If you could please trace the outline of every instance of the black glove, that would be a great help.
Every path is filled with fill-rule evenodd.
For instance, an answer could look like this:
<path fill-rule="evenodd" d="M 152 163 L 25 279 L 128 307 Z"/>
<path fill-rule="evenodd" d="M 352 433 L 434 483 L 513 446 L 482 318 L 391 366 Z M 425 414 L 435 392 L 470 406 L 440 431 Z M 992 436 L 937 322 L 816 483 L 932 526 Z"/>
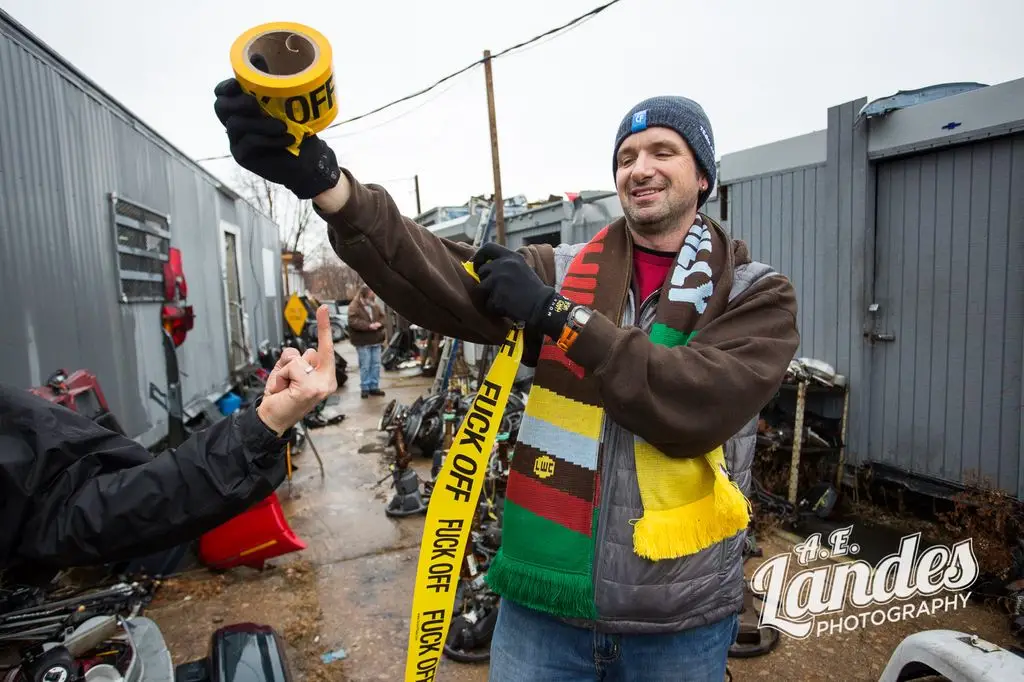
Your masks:
<path fill-rule="evenodd" d="M 539 361 L 539 355 L 544 343 L 544 334 L 538 331 L 524 333 L 524 346 L 521 360 L 521 364 L 531 368 L 536 368 Z"/>
<path fill-rule="evenodd" d="M 475 253 L 472 260 L 476 272 L 480 279 L 477 295 L 487 313 L 504 317 L 524 323 L 528 336 L 530 332 L 539 332 L 556 339 L 560 336 L 567 319 L 572 303 L 557 293 L 555 289 L 543 283 L 521 254 L 492 242 L 486 244 Z"/>
<path fill-rule="evenodd" d="M 325 142 L 314 135 L 307 135 L 301 143 L 298 157 L 286 149 L 296 141 L 284 122 L 271 116 L 264 111 L 255 97 L 244 92 L 235 78 L 219 83 L 215 89 L 215 113 L 225 127 L 230 143 L 231 154 L 240 166 L 269 181 L 284 186 L 301 199 L 310 199 L 335 186 L 340 178 L 340 171 L 334 152 Z M 255 67 L 268 72 L 265 60 L 259 54 L 250 60 Z"/>

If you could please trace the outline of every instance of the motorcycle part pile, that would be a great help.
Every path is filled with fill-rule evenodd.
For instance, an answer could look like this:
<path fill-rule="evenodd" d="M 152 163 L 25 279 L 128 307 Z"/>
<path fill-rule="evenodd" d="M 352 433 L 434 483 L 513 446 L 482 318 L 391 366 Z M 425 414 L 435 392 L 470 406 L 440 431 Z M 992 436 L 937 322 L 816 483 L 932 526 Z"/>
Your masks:
<path fill-rule="evenodd" d="M 489 660 L 491 638 L 495 627 L 500 599 L 486 584 L 486 573 L 501 545 L 503 508 L 511 455 L 524 415 L 529 387 L 529 380 L 514 383 L 501 422 L 500 429 L 490 456 L 481 496 L 471 529 L 456 594 L 456 606 L 443 650 L 446 657 L 457 662 L 479 662 Z M 419 477 L 408 465 L 414 449 L 433 460 L 431 479 L 436 479 L 446 455 L 446 437 L 453 437 L 470 409 L 474 396 L 451 387 L 446 391 L 419 397 L 412 405 L 405 406 L 392 399 L 385 408 L 377 429 L 389 433 L 388 445 L 395 447 L 396 457 L 390 472 L 396 492 L 385 512 L 390 516 L 403 516 L 425 512 L 433 482 L 425 482 L 421 494 Z"/>
<path fill-rule="evenodd" d="M 108 681 L 114 682 L 126 679 L 135 659 L 130 637 L 124 638 L 125 622 L 136 617 L 153 596 L 154 584 L 150 582 L 127 583 L 121 582 L 108 587 L 92 589 L 69 596 L 29 587 L 0 592 L 0 653 L 0 679 L 5 682 Z"/>
<path fill-rule="evenodd" d="M 438 393 L 420 397 L 410 406 L 402 405 L 393 400 L 387 405 L 378 426 L 379 431 L 389 431 L 385 424 L 389 424 L 400 414 L 404 422 L 403 434 L 406 445 L 415 447 L 423 457 L 430 458 L 443 446 L 444 430 L 444 407 L 450 397 L 455 406 L 454 415 L 455 431 L 472 405 L 473 395 L 464 395 L 455 390 L 445 393 Z M 525 410 L 527 395 L 530 386 L 525 382 L 517 382 L 510 393 L 499 431 L 508 434 L 512 441 L 516 440 Z M 393 429 L 387 445 L 394 445 Z"/>
<path fill-rule="evenodd" d="M 125 617 L 137 615 L 152 598 L 154 586 L 151 581 L 130 583 L 118 583 L 106 588 L 94 589 L 62 598 L 54 599 L 46 596 L 39 590 L 28 588 L 10 592 L 0 604 L 0 645 L 11 642 L 20 644 L 48 642 L 59 638 L 63 633 L 78 626 L 93 617 L 114 615 Z M 10 610 L 3 608 L 7 604 L 20 606 Z"/>
<path fill-rule="evenodd" d="M 392 479 L 395 493 L 385 509 L 386 516 L 399 518 L 426 513 L 427 505 L 420 490 L 421 481 L 415 471 L 408 467 L 411 455 L 406 434 L 408 430 L 409 410 L 398 404 L 395 399 L 388 403 L 378 425 L 378 429 L 390 433 L 389 443 L 393 444 L 395 451 L 395 460 L 391 465 L 389 475 Z"/>
<path fill-rule="evenodd" d="M 776 514 L 783 520 L 795 528 L 799 527 L 804 519 L 811 518 L 825 519 L 829 517 L 838 500 L 838 493 L 834 486 L 826 482 L 820 482 L 810 487 L 795 505 L 791 503 L 785 498 L 768 491 L 756 476 L 752 476 L 754 499 L 765 511 Z"/>
<path fill-rule="evenodd" d="M 418 366 L 422 367 L 425 361 L 425 349 L 427 342 L 428 333 L 420 327 L 414 325 L 407 329 L 400 329 L 393 335 L 381 354 L 381 365 L 385 371 L 392 371 L 410 368 Z"/>
<path fill-rule="evenodd" d="M 443 649 L 445 657 L 458 662 L 480 662 L 489 660 L 491 638 L 495 627 L 500 599 L 486 584 L 486 573 L 501 545 L 503 508 L 512 450 L 525 408 L 525 385 L 516 385 L 502 418 L 502 425 L 491 453 L 480 498 L 469 536 L 469 544 L 463 560 L 456 596 L 456 606 Z M 391 475 L 395 481 L 396 493 L 385 513 L 397 517 L 396 509 L 402 511 L 429 496 L 430 483 L 426 483 L 424 495 L 420 495 L 417 475 L 407 466 L 412 446 L 417 447 L 423 456 L 432 456 L 434 460 L 432 477 L 436 478 L 445 457 L 445 424 L 452 436 L 471 406 L 473 396 L 453 391 L 421 397 L 409 407 L 392 400 L 386 407 L 378 424 L 378 430 L 390 432 L 389 443 L 396 448 L 396 459 Z"/>

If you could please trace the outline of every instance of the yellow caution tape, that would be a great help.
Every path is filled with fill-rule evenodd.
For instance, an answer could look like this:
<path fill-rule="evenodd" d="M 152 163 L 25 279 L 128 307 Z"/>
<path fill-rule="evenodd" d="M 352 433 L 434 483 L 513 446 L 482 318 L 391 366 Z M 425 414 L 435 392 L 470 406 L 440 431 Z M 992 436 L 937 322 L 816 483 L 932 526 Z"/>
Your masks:
<path fill-rule="evenodd" d="M 518 371 L 523 349 L 522 329 L 517 326 L 510 329 L 453 440 L 431 494 L 419 556 L 413 600 L 405 682 L 426 682 L 435 680 L 454 609 L 454 604 L 469 535 L 491 454 L 514 380 Z M 470 262 L 463 265 L 472 278 L 479 280 Z"/>
<path fill-rule="evenodd" d="M 333 58 L 331 46 L 321 33 L 305 25 L 289 22 L 271 22 L 254 27 L 237 38 L 231 47 L 230 58 L 235 77 L 243 89 L 259 98 L 264 109 L 271 115 L 285 122 L 296 141 L 288 150 L 297 156 L 299 145 L 307 134 L 316 134 L 325 129 L 337 116 L 338 108 L 334 87 Z M 270 74 L 254 67 L 249 59 L 257 53 L 266 59 Z"/>

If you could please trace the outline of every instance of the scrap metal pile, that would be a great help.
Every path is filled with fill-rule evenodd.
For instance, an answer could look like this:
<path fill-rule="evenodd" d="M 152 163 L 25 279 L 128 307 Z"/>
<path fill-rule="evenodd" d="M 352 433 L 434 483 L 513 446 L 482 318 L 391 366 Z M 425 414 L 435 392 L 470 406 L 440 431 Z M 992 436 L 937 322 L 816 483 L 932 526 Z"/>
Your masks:
<path fill-rule="evenodd" d="M 827 363 L 809 358 L 798 358 L 791 362 L 779 392 L 761 411 L 758 422 L 752 494 L 761 512 L 778 516 L 780 520 L 795 528 L 807 517 L 827 518 L 832 512 L 838 500 L 836 465 L 844 445 L 843 400 L 846 390 L 846 379 Z M 786 499 L 795 465 L 799 482 L 797 500 Z M 792 461 L 797 450 L 796 464 Z M 802 383 L 803 391 L 797 390 Z"/>
<path fill-rule="evenodd" d="M 0 590 L 0 678 L 3 682 L 91 679 L 103 680 L 141 679 L 142 663 L 134 648 L 139 629 L 152 628 L 151 622 L 138 616 L 153 596 L 153 581 L 129 582 L 117 582 L 106 587 L 78 590 L 53 585 L 46 588 L 34 587 Z M 171 660 L 168 654 L 164 659 L 164 672 L 171 671 Z M 151 679 L 160 679 L 157 670 Z"/>
<path fill-rule="evenodd" d="M 759 449 L 778 450 L 793 446 L 796 442 L 793 407 L 781 399 L 785 393 L 781 392 L 762 411 L 759 420 L 757 442 Z M 810 386 L 841 390 L 846 384 L 845 378 L 824 362 L 807 358 L 800 358 L 791 362 L 783 383 L 783 388 L 791 387 L 805 381 Z M 842 419 L 825 417 L 810 410 L 804 415 L 801 443 L 804 448 L 823 448 L 834 449 L 842 446 Z"/>
<path fill-rule="evenodd" d="M 84 588 L 66 572 L 42 586 L 0 586 L 0 682 L 214 682 L 288 682 L 293 679 L 286 660 L 283 638 L 270 627 L 251 623 L 235 623 L 213 631 L 206 656 L 175 665 L 158 624 L 141 614 L 151 601 L 159 583 L 148 578 L 131 582 L 128 575 L 111 572 L 92 587 Z M 249 656 L 249 666 L 238 667 L 239 651 Z"/>

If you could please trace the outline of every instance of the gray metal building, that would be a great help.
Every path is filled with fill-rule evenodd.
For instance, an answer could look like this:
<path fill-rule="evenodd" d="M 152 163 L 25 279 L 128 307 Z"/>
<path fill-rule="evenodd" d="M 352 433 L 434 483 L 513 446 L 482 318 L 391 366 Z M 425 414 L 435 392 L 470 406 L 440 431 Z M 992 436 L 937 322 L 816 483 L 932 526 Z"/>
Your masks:
<path fill-rule="evenodd" d="M 754 257 L 769 262 L 792 278 L 799 295 L 802 344 L 798 354 L 826 361 L 850 379 L 849 463 L 881 463 L 885 471 L 923 483 L 966 483 L 983 476 L 1018 498 L 1024 495 L 1024 418 L 1022 414 L 1024 351 L 1024 150 L 1024 79 L 986 87 L 961 84 L 869 102 L 864 98 L 829 108 L 827 129 L 722 157 L 717 201 L 711 211 L 737 237 L 749 242 Z"/>
<path fill-rule="evenodd" d="M 567 198 L 546 202 L 528 208 L 506 219 L 507 244 L 509 248 L 516 249 L 528 244 L 545 243 L 556 245 L 563 243 L 577 243 L 589 240 L 602 228 L 622 215 L 621 205 L 614 191 L 582 191 L 571 200 Z"/>
<path fill-rule="evenodd" d="M 231 386 L 231 372 L 253 357 L 260 341 L 281 339 L 281 264 L 277 226 L 160 136 L 4 12 L 0 11 L 0 293 L 0 381 L 26 388 L 39 385 L 57 368 L 90 370 L 97 375 L 111 407 L 129 435 L 150 446 L 166 434 L 166 411 L 151 395 L 151 387 L 166 391 L 159 297 L 162 268 L 169 246 L 181 249 L 189 303 L 196 312 L 195 326 L 177 352 L 186 411 L 194 410 L 202 400 L 217 400 Z"/>

